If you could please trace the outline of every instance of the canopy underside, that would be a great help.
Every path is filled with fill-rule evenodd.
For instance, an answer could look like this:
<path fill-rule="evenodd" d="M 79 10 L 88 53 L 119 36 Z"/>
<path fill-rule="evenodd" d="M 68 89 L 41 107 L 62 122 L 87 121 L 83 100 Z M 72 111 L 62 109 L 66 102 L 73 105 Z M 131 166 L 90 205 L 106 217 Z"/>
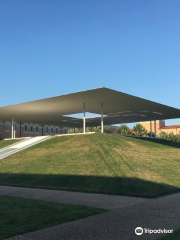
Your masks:
<path fill-rule="evenodd" d="M 180 110 L 154 102 L 106 88 L 100 88 L 98 89 L 90 90 L 86 91 L 39 100 L 3 107 L 0 108 L 0 120 L 11 120 L 12 116 L 16 121 L 55 125 L 59 126 L 78 127 L 82 127 L 82 121 L 84 120 L 78 118 L 65 116 L 66 115 L 81 113 L 84 111 L 84 105 L 85 107 L 85 111 L 90 113 L 101 114 L 102 109 L 101 108 L 103 103 L 104 124 L 107 125 L 123 123 L 128 123 L 145 121 L 156 120 L 163 120 L 167 119 L 180 118 Z M 101 117 L 96 117 L 94 118 L 86 118 L 86 126 L 96 126 L 100 125 Z"/>

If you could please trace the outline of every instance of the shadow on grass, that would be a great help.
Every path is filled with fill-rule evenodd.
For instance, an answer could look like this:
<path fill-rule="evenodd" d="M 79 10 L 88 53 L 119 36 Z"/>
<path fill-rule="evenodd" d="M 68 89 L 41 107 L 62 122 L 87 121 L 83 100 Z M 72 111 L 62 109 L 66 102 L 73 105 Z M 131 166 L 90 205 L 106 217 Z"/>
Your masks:
<path fill-rule="evenodd" d="M 167 146 L 178 148 L 180 149 L 180 143 L 173 142 L 168 140 L 156 138 L 144 137 L 133 136 L 129 136 L 127 137 L 139 139 L 151 142 L 156 143 Z"/>
<path fill-rule="evenodd" d="M 85 192 L 98 193 L 133 196 L 144 197 L 153 197 L 173 192 L 180 190 L 179 188 L 170 185 L 157 183 L 136 178 L 115 177 L 97 176 L 91 176 L 69 175 L 55 175 L 45 174 L 47 175 L 39 174 L 22 174 L 4 173 L 0 173 L 0 185 L 22 186 L 29 187 L 43 188 L 64 190 Z"/>

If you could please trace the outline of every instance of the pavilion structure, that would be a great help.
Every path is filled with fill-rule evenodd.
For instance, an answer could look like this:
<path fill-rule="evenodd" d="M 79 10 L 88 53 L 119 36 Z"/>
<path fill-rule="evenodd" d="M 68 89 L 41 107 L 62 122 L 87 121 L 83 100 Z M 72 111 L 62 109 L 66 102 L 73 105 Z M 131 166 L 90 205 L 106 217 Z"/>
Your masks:
<path fill-rule="evenodd" d="M 49 124 L 64 127 L 72 127 L 83 128 L 83 133 L 86 133 L 86 126 L 101 126 L 101 132 L 103 133 L 104 129 L 104 125 L 110 125 L 126 123 L 151 121 L 151 133 L 152 131 L 152 121 L 155 121 L 155 127 L 156 125 L 156 120 L 160 120 L 180 118 L 180 110 L 175 108 L 127 94 L 106 88 L 95 89 L 48 98 L 2 107 L 0 107 L 0 120 L 11 120 L 12 124 L 12 138 L 15 138 L 14 122 L 18 121 L 30 123 Z M 96 117 L 86 117 L 86 113 L 96 114 Z M 83 118 L 72 116 L 75 114 L 79 114 L 83 112 Z"/>

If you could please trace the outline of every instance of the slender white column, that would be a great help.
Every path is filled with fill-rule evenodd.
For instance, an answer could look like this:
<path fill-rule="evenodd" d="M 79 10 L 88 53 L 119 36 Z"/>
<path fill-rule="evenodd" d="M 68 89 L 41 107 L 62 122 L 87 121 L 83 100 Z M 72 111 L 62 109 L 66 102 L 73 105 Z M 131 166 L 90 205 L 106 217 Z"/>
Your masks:
<path fill-rule="evenodd" d="M 154 125 L 155 135 L 155 139 L 156 137 L 156 131 L 157 133 L 156 126 L 156 118 L 154 121 Z"/>
<path fill-rule="evenodd" d="M 86 115 L 85 102 L 83 105 L 83 133 L 87 132 L 86 131 Z"/>
<path fill-rule="evenodd" d="M 14 128 L 13 126 L 14 130 L 13 137 L 15 140 L 16 136 L 16 123 L 15 118 L 13 122 L 14 122 Z"/>
<path fill-rule="evenodd" d="M 103 103 L 101 103 L 101 133 L 105 132 L 104 131 L 104 127 L 103 118 Z"/>
<path fill-rule="evenodd" d="M 152 137 L 152 121 L 150 121 L 150 137 Z"/>
<path fill-rule="evenodd" d="M 13 140 L 14 136 L 14 120 L 12 116 L 11 130 L 11 137 Z"/>

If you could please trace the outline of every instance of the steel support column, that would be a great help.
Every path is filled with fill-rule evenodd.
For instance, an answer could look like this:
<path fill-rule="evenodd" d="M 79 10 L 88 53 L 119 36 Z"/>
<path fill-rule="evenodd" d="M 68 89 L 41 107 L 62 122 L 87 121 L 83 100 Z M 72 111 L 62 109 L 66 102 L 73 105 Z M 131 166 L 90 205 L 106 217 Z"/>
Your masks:
<path fill-rule="evenodd" d="M 103 103 L 101 103 L 101 133 L 105 132 L 104 131 L 104 127 L 103 118 Z"/>
<path fill-rule="evenodd" d="M 13 140 L 14 136 L 14 118 L 12 116 L 11 129 L 11 137 Z"/>
<path fill-rule="evenodd" d="M 22 134 L 21 127 L 21 122 L 19 122 L 19 133 L 20 139 Z"/>
<path fill-rule="evenodd" d="M 44 134 L 44 127 L 42 123 L 41 127 L 42 127 L 41 131 L 42 129 L 42 137 Z"/>
<path fill-rule="evenodd" d="M 155 135 L 155 139 L 156 137 L 156 131 L 157 133 L 156 124 L 156 118 L 154 121 L 154 125 Z"/>
<path fill-rule="evenodd" d="M 86 133 L 86 115 L 85 102 L 83 105 L 83 133 Z"/>
<path fill-rule="evenodd" d="M 14 119 L 14 128 L 13 126 L 14 130 L 13 137 L 15 140 L 16 136 L 16 123 Z"/>
<path fill-rule="evenodd" d="M 152 121 L 150 121 L 150 137 L 152 137 Z"/>

